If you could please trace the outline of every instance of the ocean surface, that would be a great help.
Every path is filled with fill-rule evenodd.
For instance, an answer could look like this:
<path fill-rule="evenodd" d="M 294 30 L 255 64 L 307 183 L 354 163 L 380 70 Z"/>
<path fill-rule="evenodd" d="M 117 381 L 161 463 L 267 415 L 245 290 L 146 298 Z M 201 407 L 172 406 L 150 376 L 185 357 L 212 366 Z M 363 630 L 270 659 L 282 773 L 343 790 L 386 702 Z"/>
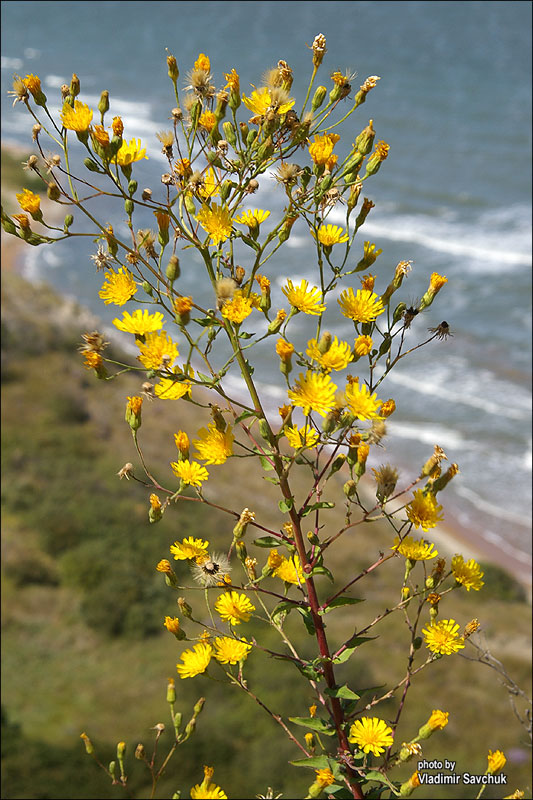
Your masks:
<path fill-rule="evenodd" d="M 355 90 L 371 74 L 382 79 L 341 131 L 351 142 L 372 117 L 378 138 L 390 143 L 390 155 L 378 174 L 364 188 L 375 205 L 352 250 L 358 258 L 366 239 L 383 251 L 371 270 L 382 292 L 399 260 L 412 260 L 412 271 L 396 296 L 410 304 L 422 295 L 434 270 L 449 279 L 431 308 L 415 319 L 406 339 L 410 347 L 427 338 L 427 329 L 447 320 L 454 335 L 446 341 L 436 341 L 400 363 L 380 389 L 380 398 L 394 397 L 398 409 L 388 423 L 389 434 L 373 463 L 398 463 L 405 481 L 413 479 L 437 442 L 461 471 L 440 499 L 464 532 L 474 532 L 526 564 L 531 558 L 531 4 L 527 2 L 381 2 L 161 2 L 2 2 L 2 140 L 30 147 L 31 119 L 20 103 L 13 109 L 7 94 L 14 73 L 39 75 L 52 109 L 60 109 L 60 87 L 75 71 L 81 79 L 81 99 L 95 108 L 102 90 L 110 90 L 112 115 L 123 116 L 126 138 L 141 138 L 150 158 L 135 169 L 139 185 L 159 191 L 159 176 L 166 168 L 155 133 L 170 128 L 169 115 L 174 104 L 171 84 L 166 75 L 165 46 L 178 58 L 181 86 L 199 52 L 208 53 L 217 86 L 223 86 L 223 73 L 237 69 L 243 92 L 282 57 L 294 70 L 293 94 L 302 102 L 310 72 L 310 45 L 318 32 L 326 36 L 328 50 L 318 82 L 329 86 L 329 74 L 337 69 L 356 71 Z M 53 247 L 27 248 L 25 270 L 32 278 L 45 280 L 77 298 L 110 324 L 118 309 L 106 307 L 96 294 L 103 281 L 88 257 L 96 248 L 91 238 Z M 311 238 L 297 223 L 282 256 L 268 261 L 275 307 L 287 306 L 280 289 L 286 278 L 314 280 Z M 286 398 L 271 343 L 254 354 L 255 373 L 274 413 Z M 184 290 L 212 305 L 211 296 L 198 285 L 199 264 L 187 250 L 181 256 Z M 274 179 L 266 175 L 250 206 L 271 209 L 274 220 L 284 203 Z M 293 319 L 292 340 L 301 348 L 310 335 L 302 314 Z M 341 338 L 354 333 L 348 320 L 333 318 L 329 328 Z M 108 207 L 105 218 L 121 231 L 120 213 Z M 343 211 L 334 210 L 327 222 L 343 223 Z M 230 376 L 229 388 L 239 392 L 243 387 Z"/>

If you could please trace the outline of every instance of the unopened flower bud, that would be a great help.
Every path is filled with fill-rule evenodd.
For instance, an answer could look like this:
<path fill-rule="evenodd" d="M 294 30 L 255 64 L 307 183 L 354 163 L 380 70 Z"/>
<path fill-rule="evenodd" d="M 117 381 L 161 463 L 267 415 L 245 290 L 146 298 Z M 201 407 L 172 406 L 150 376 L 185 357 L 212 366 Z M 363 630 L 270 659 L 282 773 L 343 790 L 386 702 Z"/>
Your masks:
<path fill-rule="evenodd" d="M 90 739 L 85 732 L 79 735 L 82 739 L 84 743 L 86 751 L 86 753 L 90 755 L 94 753 L 94 747 Z"/>
<path fill-rule="evenodd" d="M 76 97 L 80 91 L 80 82 L 78 76 L 73 73 L 69 89 L 69 93 L 72 97 Z"/>
<path fill-rule="evenodd" d="M 167 692 L 166 699 L 169 704 L 174 704 L 176 700 L 175 680 L 169 677 L 167 687 Z"/>
<path fill-rule="evenodd" d="M 192 616 L 192 608 L 183 597 L 179 597 L 177 601 L 178 607 L 179 605 L 180 610 L 184 617 L 191 618 Z"/>
<path fill-rule="evenodd" d="M 103 125 L 103 118 L 105 114 L 109 109 L 109 93 L 107 90 L 103 90 L 98 104 L 98 109 L 101 115 L 102 121 Z"/>
<path fill-rule="evenodd" d="M 170 54 L 167 57 L 168 77 L 175 83 L 179 76 L 179 71 L 176 59 L 174 55 Z"/>
<path fill-rule="evenodd" d="M 314 94 L 311 105 L 311 108 L 313 112 L 317 110 L 322 104 L 325 98 L 327 91 L 326 87 L 322 86 L 318 86 Z"/>
<path fill-rule="evenodd" d="M 178 257 L 176 255 L 172 255 L 170 258 L 165 271 L 166 276 L 171 284 L 180 277 L 180 265 Z"/>
<path fill-rule="evenodd" d="M 47 189 L 47 195 L 49 199 L 53 201 L 57 201 L 60 197 L 61 193 L 59 188 L 55 182 L 49 182 Z"/>
<path fill-rule="evenodd" d="M 133 431 L 136 431 L 141 425 L 141 410 L 143 401 L 142 397 L 134 396 L 136 397 L 128 397 L 128 402 L 126 408 L 125 418 Z"/>

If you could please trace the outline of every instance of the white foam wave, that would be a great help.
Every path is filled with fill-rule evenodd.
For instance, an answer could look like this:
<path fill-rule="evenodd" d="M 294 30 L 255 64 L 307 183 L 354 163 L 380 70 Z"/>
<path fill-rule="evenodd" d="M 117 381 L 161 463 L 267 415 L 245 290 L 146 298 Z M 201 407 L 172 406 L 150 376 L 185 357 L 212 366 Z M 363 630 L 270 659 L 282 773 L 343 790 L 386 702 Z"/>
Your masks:
<path fill-rule="evenodd" d="M 464 450 L 475 446 L 469 444 L 460 432 L 450 429 L 452 428 L 436 425 L 413 424 L 389 420 L 388 425 L 389 432 L 400 438 L 405 438 L 418 441 L 432 446 L 438 443 L 441 447 L 457 450 Z"/>
<path fill-rule="evenodd" d="M 513 398 L 513 405 L 509 404 L 506 399 L 509 395 L 509 384 L 503 384 L 487 371 L 479 372 L 469 376 L 468 385 L 464 384 L 467 378 L 461 377 L 461 391 L 453 391 L 445 385 L 448 381 L 447 371 L 430 373 L 426 370 L 423 376 L 396 372 L 389 373 L 387 380 L 410 389 L 420 394 L 429 395 L 456 404 L 463 404 L 490 414 L 523 421 L 530 418 L 531 409 L 529 397 L 523 397 L 516 393 Z M 502 402 L 496 402 L 488 398 L 489 394 L 494 395 L 499 394 L 502 398 Z M 476 394 L 475 387 L 485 386 L 486 391 L 485 395 Z"/>
<path fill-rule="evenodd" d="M 491 271 L 504 265 L 517 266 L 532 265 L 530 211 L 518 206 L 480 215 L 476 223 L 472 224 L 464 222 L 448 209 L 438 218 L 422 214 L 411 215 L 394 213 L 394 208 L 389 213 L 375 212 L 380 220 L 371 217 L 365 222 L 364 233 L 373 237 L 416 244 L 438 252 L 464 257 L 470 259 L 469 268 L 478 271 Z M 339 225 L 344 222 L 344 211 L 335 211 L 330 215 Z"/>
<path fill-rule="evenodd" d="M 478 509 L 496 518 L 501 519 L 526 528 L 531 528 L 531 521 L 522 515 L 501 507 L 489 502 L 471 489 L 463 485 L 459 485 L 454 487 L 457 494 L 472 503 Z"/>

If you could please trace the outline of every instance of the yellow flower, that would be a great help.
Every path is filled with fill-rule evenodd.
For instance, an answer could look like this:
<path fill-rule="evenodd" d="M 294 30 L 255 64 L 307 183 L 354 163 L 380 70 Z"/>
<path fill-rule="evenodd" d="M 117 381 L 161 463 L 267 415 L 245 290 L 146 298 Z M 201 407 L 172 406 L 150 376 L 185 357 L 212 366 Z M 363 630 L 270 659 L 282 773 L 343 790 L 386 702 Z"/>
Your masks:
<path fill-rule="evenodd" d="M 353 415 L 359 419 L 380 419 L 379 410 L 383 401 L 378 399 L 376 393 L 370 394 L 368 387 L 364 384 L 360 387 L 358 381 L 351 381 L 348 385 L 345 391 L 345 396 L 346 404 Z"/>
<path fill-rule="evenodd" d="M 314 163 L 322 166 L 326 165 L 332 154 L 332 151 L 335 145 L 340 138 L 339 134 L 325 134 L 323 135 L 315 135 L 315 141 L 309 147 L 309 154 Z"/>
<path fill-rule="evenodd" d="M 435 653 L 446 655 L 452 654 L 464 648 L 464 639 L 458 634 L 460 625 L 451 619 L 431 623 L 428 627 L 422 630 L 424 636 L 426 647 Z"/>
<path fill-rule="evenodd" d="M 393 744 L 393 731 L 383 720 L 376 718 L 363 717 L 355 721 L 351 726 L 348 739 L 350 743 L 356 744 L 358 748 L 366 754 L 371 753 L 377 757 L 388 747 Z"/>
<path fill-rule="evenodd" d="M 369 274 L 361 277 L 361 288 L 365 290 L 373 291 L 375 282 L 376 276 Z M 366 243 L 365 244 L 365 256 L 366 254 Z M 376 257 L 377 259 L 377 254 Z"/>
<path fill-rule="evenodd" d="M 223 305 L 221 311 L 222 316 L 236 324 L 242 323 L 251 313 L 254 306 L 254 300 L 251 296 L 247 297 L 243 296 L 241 292 L 236 291 L 232 299 Z"/>
<path fill-rule="evenodd" d="M 427 560 L 436 557 L 439 551 L 433 550 L 435 544 L 429 543 L 422 539 L 415 541 L 411 536 L 407 536 L 400 542 L 399 537 L 396 537 L 394 545 L 391 549 L 395 550 L 407 559 L 414 561 Z"/>
<path fill-rule="evenodd" d="M 430 290 L 436 293 L 448 282 L 448 279 L 444 276 L 439 275 L 438 273 L 434 272 L 430 278 Z"/>
<path fill-rule="evenodd" d="M 266 86 L 259 89 L 252 85 L 254 90 L 249 98 L 242 94 L 242 101 L 247 108 L 257 115 L 264 115 L 271 107 L 281 115 L 284 114 L 291 109 L 295 101 L 289 98 L 282 97 L 283 102 L 279 103 L 273 98 L 270 90 Z"/>
<path fill-rule="evenodd" d="M 223 620 L 227 620 L 232 625 L 236 625 L 242 622 L 248 622 L 252 613 L 256 609 L 244 593 L 239 595 L 236 591 L 232 591 L 221 594 L 215 604 L 214 608 Z"/>
<path fill-rule="evenodd" d="M 198 459 L 208 464 L 221 464 L 225 462 L 229 456 L 233 455 L 232 445 L 234 438 L 231 427 L 229 425 L 224 433 L 219 431 L 214 423 L 205 428 L 201 428 L 198 432 L 199 438 L 192 441 L 197 450 L 193 455 Z"/>
<path fill-rule="evenodd" d="M 181 296 L 174 299 L 174 309 L 177 315 L 183 316 L 189 312 L 192 308 L 193 302 L 192 297 Z"/>
<path fill-rule="evenodd" d="M 180 431 L 174 435 L 175 445 L 182 456 L 188 458 L 190 444 L 188 435 L 184 431 Z"/>
<path fill-rule="evenodd" d="M 442 730 L 448 724 L 449 712 L 444 712 L 440 710 L 433 710 L 427 724 L 431 729 L 433 731 L 438 730 Z"/>
<path fill-rule="evenodd" d="M 348 234 L 344 232 L 344 228 L 330 224 L 325 225 L 321 225 L 315 237 L 326 247 L 331 247 L 338 243 L 343 243 L 349 240 Z M 313 237 L 316 234 L 312 231 Z"/>
<path fill-rule="evenodd" d="M 110 141 L 109 139 L 109 135 L 105 129 L 100 125 L 95 125 L 92 130 L 91 133 L 92 138 L 101 146 L 105 148 L 109 145 Z"/>
<path fill-rule="evenodd" d="M 191 800 L 227 800 L 227 796 L 223 790 L 218 786 L 211 782 L 214 771 L 211 767 L 204 766 L 204 779 L 201 784 L 196 785 L 190 789 L 190 794 Z"/>
<path fill-rule="evenodd" d="M 406 509 L 407 517 L 417 528 L 421 527 L 424 532 L 436 526 L 437 522 L 442 520 L 443 516 L 439 515 L 442 510 L 442 506 L 438 505 L 436 498 L 431 492 L 424 494 L 422 488 L 414 491 L 414 499 L 407 505 Z"/>
<path fill-rule="evenodd" d="M 86 132 L 89 128 L 93 115 L 93 111 L 85 104 L 75 99 L 74 104 L 74 109 L 70 104 L 65 103 L 60 115 L 63 125 L 66 129 L 78 132 Z"/>
<path fill-rule="evenodd" d="M 330 376 L 326 374 L 317 374 L 309 370 L 305 376 L 301 372 L 298 380 L 295 383 L 295 389 L 287 391 L 289 399 L 294 406 L 302 407 L 304 414 L 307 415 L 313 410 L 325 417 L 332 409 L 335 405 L 335 394 L 337 387 L 331 380 Z"/>
<path fill-rule="evenodd" d="M 319 434 L 312 428 L 305 426 L 299 429 L 296 425 L 294 426 L 285 428 L 283 432 L 292 448 L 297 449 L 304 447 L 314 447 L 319 439 Z"/>
<path fill-rule="evenodd" d="M 273 575 L 288 583 L 296 585 L 303 585 L 305 582 L 305 576 L 302 570 L 300 560 L 298 555 L 293 555 L 288 560 L 285 556 L 281 556 L 281 562 L 274 570 Z"/>
<path fill-rule="evenodd" d="M 498 750 L 493 752 L 489 750 L 488 757 L 488 763 L 487 772 L 491 774 L 495 774 L 501 771 L 505 765 L 507 760 L 503 752 Z"/>
<path fill-rule="evenodd" d="M 242 212 L 239 217 L 235 218 L 235 222 L 246 225 L 250 228 L 256 228 L 266 219 L 270 216 L 270 210 L 255 209 Z"/>
<path fill-rule="evenodd" d="M 278 568 L 282 564 L 284 557 L 279 554 L 276 549 L 272 549 L 269 554 L 268 559 L 268 565 L 269 569 L 274 570 Z"/>
<path fill-rule="evenodd" d="M 207 668 L 211 659 L 213 651 L 212 647 L 208 643 L 200 642 L 194 646 L 193 650 L 186 650 L 182 653 L 181 658 L 182 663 L 177 663 L 177 670 L 181 679 L 191 678 L 204 672 Z"/>
<path fill-rule="evenodd" d="M 117 137 L 117 138 L 121 138 L 123 134 L 124 126 L 122 120 L 120 116 L 115 116 L 112 120 L 112 126 L 113 135 Z"/>
<path fill-rule="evenodd" d="M 123 312 L 123 320 L 117 318 L 113 320 L 113 324 L 120 330 L 126 332 L 138 335 L 143 335 L 161 329 L 164 323 L 162 312 L 157 312 L 150 314 L 147 309 L 137 309 L 131 314 L 128 312 Z"/>
<path fill-rule="evenodd" d="M 209 132 L 215 127 L 216 123 L 216 118 L 214 113 L 209 110 L 205 110 L 200 116 L 198 122 L 199 125 Z"/>
<path fill-rule="evenodd" d="M 233 67 L 230 73 L 225 73 L 224 77 L 227 82 L 225 88 L 229 88 L 233 92 L 239 94 L 240 92 L 240 87 L 239 76 Z"/>
<path fill-rule="evenodd" d="M 24 188 L 22 193 L 16 193 L 16 198 L 22 210 L 31 214 L 36 214 L 40 209 L 40 197 L 28 189 Z"/>
<path fill-rule="evenodd" d="M 84 367 L 87 369 L 97 369 L 101 367 L 103 363 L 102 356 L 98 353 L 93 351 L 89 351 L 84 353 Z"/>
<path fill-rule="evenodd" d="M 154 390 L 157 397 L 164 400 L 169 399 L 179 399 L 185 395 L 191 395 L 191 384 L 190 380 L 174 380 L 171 378 L 163 378 L 159 383 L 155 385 Z M 175 375 L 183 375 L 184 373 L 177 368 L 173 371 Z"/>
<path fill-rule="evenodd" d="M 170 546 L 170 551 L 176 560 L 203 559 L 207 556 L 209 542 L 198 538 L 196 539 L 191 536 L 190 537 L 183 539 L 180 544 L 177 540 L 174 544 Z"/>
<path fill-rule="evenodd" d="M 327 350 L 323 354 L 319 348 L 319 344 L 316 339 L 310 340 L 308 343 L 307 354 L 311 360 L 316 361 L 322 368 L 328 372 L 332 370 L 339 371 L 345 369 L 352 360 L 353 356 L 352 352 L 348 343 L 343 341 L 339 342 L 336 335 Z"/>
<path fill-rule="evenodd" d="M 246 659 L 252 646 L 245 639 L 240 640 L 229 637 L 217 637 L 214 641 L 214 656 L 218 662 L 228 664 L 236 664 Z"/>
<path fill-rule="evenodd" d="M 202 483 L 208 479 L 209 473 L 205 468 L 196 462 L 191 462 L 188 460 L 183 460 L 178 462 L 172 462 L 171 467 L 176 476 L 180 478 L 185 484 L 194 486 L 201 488 Z"/>
<path fill-rule="evenodd" d="M 291 357 L 294 352 L 294 346 L 289 342 L 281 338 L 277 340 L 275 349 L 277 353 L 281 360 L 285 362 L 289 361 Z"/>
<path fill-rule="evenodd" d="M 380 416 L 386 418 L 390 416 L 395 411 L 396 407 L 394 399 L 390 399 L 385 401 L 381 407 L 380 412 Z"/>
<path fill-rule="evenodd" d="M 321 788 L 325 788 L 330 785 L 334 783 L 336 779 L 332 772 L 329 768 L 322 768 L 324 769 L 315 770 L 316 776 L 316 782 Z"/>
<path fill-rule="evenodd" d="M 145 335 L 145 341 L 136 340 L 136 343 L 141 353 L 137 359 L 148 369 L 160 369 L 163 365 L 170 368 L 179 354 L 178 348 L 171 338 L 164 330 L 159 333 L 155 332 L 150 332 Z"/>
<path fill-rule="evenodd" d="M 373 322 L 378 316 L 384 312 L 384 308 L 381 299 L 374 293 L 368 290 L 358 289 L 356 295 L 351 287 L 349 289 L 342 292 L 338 301 L 343 315 L 355 321 L 364 323 Z"/>
<path fill-rule="evenodd" d="M 194 63 L 194 70 L 202 70 L 206 72 L 210 72 L 211 67 L 210 66 L 210 60 L 208 56 L 202 53 L 200 53 L 197 59 Z"/>
<path fill-rule="evenodd" d="M 321 303 L 322 299 L 322 292 L 317 288 L 308 288 L 308 280 L 302 279 L 299 287 L 294 286 L 291 279 L 287 279 L 287 284 L 282 289 L 292 307 L 307 314 L 314 315 L 319 315 L 325 310 L 326 306 Z"/>
<path fill-rule="evenodd" d="M 27 74 L 24 80 L 25 85 L 34 98 L 42 92 L 40 79 L 38 76 L 31 74 Z"/>
<path fill-rule="evenodd" d="M 355 354 L 359 356 L 363 356 L 367 355 L 371 352 L 373 344 L 373 340 L 370 336 L 362 335 L 355 340 L 354 347 Z"/>
<path fill-rule="evenodd" d="M 164 625 L 170 633 L 177 634 L 180 630 L 180 626 L 179 619 L 176 617 L 165 616 Z"/>
<path fill-rule="evenodd" d="M 484 574 L 479 566 L 473 558 L 465 562 L 462 555 L 456 554 L 452 559 L 452 572 L 456 581 L 465 586 L 468 592 L 472 589 L 479 591 L 484 584 L 481 579 Z"/>
<path fill-rule="evenodd" d="M 100 298 L 104 300 L 105 304 L 113 303 L 120 306 L 125 304 L 137 291 L 137 285 L 133 279 L 132 274 L 124 267 L 120 267 L 118 272 L 110 271 L 106 274 L 105 280 L 99 293 Z"/>
<path fill-rule="evenodd" d="M 139 139 L 132 138 L 129 144 L 123 142 L 117 153 L 116 158 L 117 163 L 121 166 L 126 166 L 145 158 L 147 159 L 146 152 L 146 148 L 142 148 L 141 140 Z"/>
<path fill-rule="evenodd" d="M 219 206 L 213 203 L 211 207 L 203 205 L 196 218 L 205 231 L 209 234 L 213 244 L 217 245 L 221 242 L 226 240 L 231 234 L 232 230 L 232 220 L 228 209 L 223 205 Z"/>
<path fill-rule="evenodd" d="M 163 559 L 158 562 L 158 563 L 156 567 L 156 570 L 163 573 L 167 574 L 171 574 L 172 572 L 172 568 L 170 563 L 167 559 Z"/>
<path fill-rule="evenodd" d="M 220 195 L 220 184 L 212 167 L 209 167 L 205 172 L 203 176 L 203 184 L 199 190 L 199 195 L 204 198 L 207 199 Z"/>

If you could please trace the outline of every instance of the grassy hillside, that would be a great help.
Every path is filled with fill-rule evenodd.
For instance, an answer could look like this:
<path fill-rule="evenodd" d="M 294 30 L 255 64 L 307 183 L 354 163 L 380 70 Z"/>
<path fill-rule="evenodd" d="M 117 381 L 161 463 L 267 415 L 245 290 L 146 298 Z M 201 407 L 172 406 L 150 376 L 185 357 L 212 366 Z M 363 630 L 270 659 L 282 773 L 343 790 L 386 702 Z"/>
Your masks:
<path fill-rule="evenodd" d="M 226 549 L 231 538 L 232 518 L 194 503 L 180 502 L 157 525 L 148 524 L 148 490 L 133 481 L 119 480 L 116 473 L 129 460 L 140 470 L 124 415 L 125 398 L 140 391 L 140 380 L 126 376 L 119 381 L 100 382 L 84 369 L 76 349 L 83 331 L 94 329 L 88 316 L 44 287 L 32 287 L 11 269 L 2 278 L 2 450 L 3 750 L 3 798 L 123 798 L 121 788 L 110 786 L 85 754 L 79 735 L 84 730 L 92 737 L 104 764 L 113 758 L 117 741 L 128 742 L 129 789 L 136 798 L 150 795 L 141 764 L 132 755 L 139 741 L 150 751 L 154 724 L 169 721 L 165 697 L 167 677 L 176 676 L 175 664 L 187 643 L 179 643 L 161 627 L 164 615 L 178 613 L 175 596 L 154 568 L 174 540 L 191 534 L 209 538 L 214 549 Z M 184 795 L 202 778 L 202 764 L 215 766 L 215 779 L 231 797 L 252 797 L 272 786 L 287 797 L 305 796 L 311 774 L 286 765 L 300 754 L 281 734 L 276 725 L 245 695 L 201 676 L 191 681 L 177 681 L 178 705 L 186 721 L 198 696 L 208 698 L 194 735 L 172 762 L 156 796 L 169 798 L 179 787 Z M 449 726 L 425 744 L 424 757 L 457 760 L 459 771 L 485 772 L 487 750 L 503 749 L 508 758 L 509 791 L 530 786 L 530 751 L 496 672 L 458 656 L 442 659 L 415 678 L 396 741 L 410 739 L 435 707 L 450 711 Z M 480 593 L 457 591 L 446 597 L 445 615 L 464 623 L 477 616 L 483 627 L 476 640 L 490 647 L 517 683 L 527 689 L 530 673 L 530 610 L 517 583 L 493 566 Z M 339 679 L 355 687 L 392 686 L 405 672 L 409 634 L 402 615 L 392 614 L 371 632 L 379 637 L 339 670 Z M 261 524 L 278 528 L 286 519 L 278 509 L 275 487 L 249 472 L 249 461 L 236 459 L 221 467 L 212 467 L 207 497 L 230 508 L 253 507 Z M 151 468 L 169 484 L 169 461 L 175 458 L 173 435 L 180 427 L 193 435 L 200 425 L 196 408 L 185 402 L 145 402 L 140 439 Z M 365 596 L 365 603 L 328 615 L 328 636 L 337 644 L 396 602 L 403 577 L 404 561 L 397 557 L 359 583 L 352 596 Z M 276 713 L 305 716 L 312 698 L 294 667 L 254 652 L 247 662 L 247 683 Z M 338 577 L 339 587 L 391 546 L 390 530 L 377 525 L 357 528 L 328 553 L 328 566 Z M 304 653 L 313 643 L 300 620 L 289 618 L 288 627 Z M 282 649 L 272 633 L 256 630 L 260 642 L 273 649 Z M 395 714 L 396 700 L 379 706 L 375 713 L 386 718 Z M 328 512 L 332 530 L 342 522 L 342 506 Z M 429 797 L 460 796 L 447 787 L 434 787 Z M 332 592 L 326 577 L 319 579 L 319 592 Z M 501 797 L 500 789 L 487 787 L 485 798 Z M 338 499 L 339 483 L 323 499 Z M 306 487 L 295 484 L 300 497 Z M 404 778 L 414 770 L 405 765 Z"/>

